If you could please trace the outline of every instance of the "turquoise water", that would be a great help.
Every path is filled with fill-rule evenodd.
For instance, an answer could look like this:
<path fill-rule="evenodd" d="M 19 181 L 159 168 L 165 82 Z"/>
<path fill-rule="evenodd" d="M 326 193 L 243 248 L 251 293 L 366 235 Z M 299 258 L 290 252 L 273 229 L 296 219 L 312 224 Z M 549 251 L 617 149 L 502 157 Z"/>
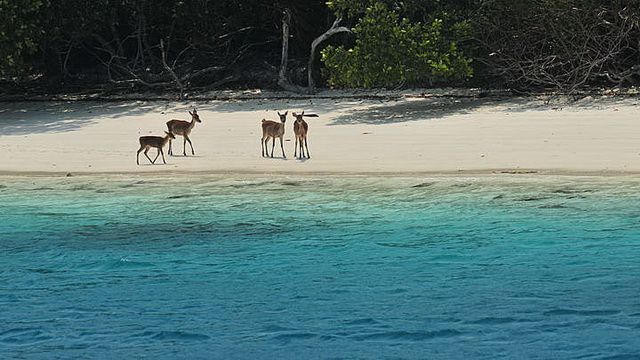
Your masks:
<path fill-rule="evenodd" d="M 639 359 L 640 351 L 640 179 L 584 177 L 375 178 L 371 177 L 224 177 L 199 175 L 151 176 L 1 177 L 0 197 L 0 357 L 12 359 L 612 359 Z"/>

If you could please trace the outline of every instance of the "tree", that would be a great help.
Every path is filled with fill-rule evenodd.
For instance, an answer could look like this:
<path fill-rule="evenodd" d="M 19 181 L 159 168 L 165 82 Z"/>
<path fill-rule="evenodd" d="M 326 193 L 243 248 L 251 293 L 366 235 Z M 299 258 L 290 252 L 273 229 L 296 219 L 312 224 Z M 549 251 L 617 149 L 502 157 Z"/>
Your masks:
<path fill-rule="evenodd" d="M 0 74 L 4 75 L 12 73 L 18 73 L 23 71 L 23 60 L 25 56 L 34 52 L 37 50 L 37 41 L 41 33 L 38 21 L 37 12 L 45 3 L 41 0 L 0 0 Z"/>
<path fill-rule="evenodd" d="M 574 93 L 594 85 L 631 85 L 639 83 L 640 66 L 640 50 L 638 46 L 640 35 L 640 15 L 637 9 L 640 4 L 639 0 L 485 0 L 474 22 L 475 35 L 483 51 L 478 53 L 477 60 L 486 66 L 486 74 L 502 80 L 507 86 L 523 92 L 546 90 Z"/>
<path fill-rule="evenodd" d="M 247 63 L 267 58 L 262 53 L 269 43 L 278 39 L 276 23 L 272 22 L 277 14 L 271 0 L 202 0 L 184 1 L 162 0 L 58 0 L 51 2 L 40 11 L 44 36 L 39 46 L 43 54 L 41 66 L 52 81 L 59 80 L 69 85 L 74 84 L 82 86 L 106 83 L 108 89 L 122 89 L 126 91 L 140 87 L 159 89 L 176 88 L 182 92 L 192 84 L 213 87 L 236 79 L 240 69 L 248 68 Z"/>
<path fill-rule="evenodd" d="M 457 46 L 455 36 L 461 36 L 466 30 L 464 23 L 456 23 L 451 26 L 455 33 L 453 40 L 443 35 L 445 25 L 442 19 L 433 18 L 429 23 L 413 22 L 392 10 L 382 1 L 370 0 L 353 31 L 356 37 L 355 46 L 349 49 L 344 46 L 328 46 L 321 52 L 329 85 L 336 87 L 387 87 L 401 85 L 406 83 L 431 85 L 435 82 L 470 77 L 472 73 L 470 61 Z M 345 14 L 352 16 L 361 12 L 363 1 L 349 0 L 329 4 L 335 8 L 338 15 Z"/>

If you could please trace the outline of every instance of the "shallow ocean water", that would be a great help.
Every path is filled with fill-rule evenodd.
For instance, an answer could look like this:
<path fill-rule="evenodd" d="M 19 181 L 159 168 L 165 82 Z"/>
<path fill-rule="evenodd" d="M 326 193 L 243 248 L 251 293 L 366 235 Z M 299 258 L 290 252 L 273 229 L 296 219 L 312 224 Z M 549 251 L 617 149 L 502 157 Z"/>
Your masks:
<path fill-rule="evenodd" d="M 621 177 L 486 176 L 476 177 L 258 177 L 229 177 L 193 174 L 168 176 L 1 177 L 0 191 L 0 357 L 11 359 L 298 359 L 639 359 L 640 351 L 640 179 Z"/>

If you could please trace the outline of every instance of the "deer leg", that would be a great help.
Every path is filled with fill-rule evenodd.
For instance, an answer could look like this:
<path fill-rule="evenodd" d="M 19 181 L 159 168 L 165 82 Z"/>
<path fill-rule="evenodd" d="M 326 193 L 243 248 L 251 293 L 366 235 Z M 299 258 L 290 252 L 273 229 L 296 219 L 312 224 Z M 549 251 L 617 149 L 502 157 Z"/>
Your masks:
<path fill-rule="evenodd" d="M 143 152 L 144 146 L 141 146 L 138 150 L 136 156 L 136 160 L 138 166 L 139 164 L 139 154 L 142 150 Z"/>
<path fill-rule="evenodd" d="M 298 156 L 297 155 L 298 141 L 298 137 L 296 134 L 295 138 L 294 153 L 294 157 Z"/>
<path fill-rule="evenodd" d="M 152 164 L 155 164 L 155 162 L 159 156 L 160 154 L 160 150 L 159 147 L 155 158 L 153 159 Z"/>
<path fill-rule="evenodd" d="M 269 156 L 268 149 L 268 145 L 269 137 L 267 136 L 265 137 L 263 137 L 261 143 L 263 151 L 262 154 L 263 157 L 267 157 Z"/>
<path fill-rule="evenodd" d="M 164 164 L 166 164 L 166 162 L 163 152 L 162 148 L 160 148 L 162 147 L 158 148 L 158 152 L 161 156 L 162 154 L 162 159 Z M 156 157 L 157 159 L 157 154 Z"/>
<path fill-rule="evenodd" d="M 269 156 L 268 155 L 268 150 L 267 143 L 268 139 L 263 138 L 261 141 L 261 145 L 263 150 L 262 153 L 263 157 Z"/>
<path fill-rule="evenodd" d="M 273 137 L 272 146 L 272 150 L 271 155 L 272 159 L 274 155 L 274 151 L 276 139 L 277 138 Z"/>
<path fill-rule="evenodd" d="M 280 139 L 280 143 L 283 156 L 283 158 L 286 158 L 285 151 L 284 153 L 283 141 L 283 137 L 278 138 Z M 275 143 L 275 138 L 274 141 Z"/>
<path fill-rule="evenodd" d="M 149 160 L 153 165 L 154 161 L 148 156 L 148 152 L 150 148 L 148 147 L 146 147 L 144 153 L 144 154 Z"/>
<path fill-rule="evenodd" d="M 304 137 L 304 144 L 306 148 L 307 154 L 307 158 L 310 158 L 310 155 L 308 147 L 308 142 L 306 137 Z"/>
<path fill-rule="evenodd" d="M 172 150 L 172 141 L 170 138 L 169 141 L 168 155 L 173 155 Z"/>
<path fill-rule="evenodd" d="M 194 149 L 191 141 L 186 135 L 185 137 L 185 153 L 186 151 L 186 143 L 187 141 L 190 145 L 192 151 L 192 155 L 195 155 Z M 185 155 L 186 157 L 186 152 Z"/>

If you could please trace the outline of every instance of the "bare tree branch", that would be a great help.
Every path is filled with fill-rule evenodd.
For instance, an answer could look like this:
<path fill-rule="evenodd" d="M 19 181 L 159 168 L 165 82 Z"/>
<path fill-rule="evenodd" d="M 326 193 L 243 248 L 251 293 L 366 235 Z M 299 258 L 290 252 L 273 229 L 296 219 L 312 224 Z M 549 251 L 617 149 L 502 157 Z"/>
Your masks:
<path fill-rule="evenodd" d="M 179 99 L 183 101 L 184 95 L 185 86 L 183 83 L 178 77 L 172 68 L 168 65 L 164 46 L 164 41 L 160 39 L 160 47 L 162 55 L 162 62 L 163 66 L 165 69 L 171 76 L 178 87 L 180 91 Z"/>
<path fill-rule="evenodd" d="M 638 68 L 634 68 L 637 64 L 640 51 L 639 44 L 635 41 L 640 35 L 640 22 L 637 17 L 631 16 L 626 8 L 618 9 L 614 3 L 596 9 L 580 8 L 568 3 L 559 3 L 550 8 L 543 1 L 538 4 L 531 4 L 533 14 L 525 14 L 523 18 L 513 19 L 493 18 L 487 19 L 485 33 L 480 36 L 489 55 L 478 60 L 490 67 L 495 74 L 505 79 L 507 83 L 522 90 L 533 90 L 541 88 L 550 88 L 569 93 L 574 93 L 586 87 L 598 84 L 605 80 L 618 84 L 625 82 L 637 83 Z"/>
<path fill-rule="evenodd" d="M 315 94 L 315 83 L 313 77 L 313 73 L 315 61 L 315 56 L 317 47 L 324 41 L 335 34 L 343 32 L 352 33 L 350 29 L 342 26 L 338 26 L 342 19 L 341 18 L 337 18 L 329 29 L 324 33 L 312 41 L 309 59 L 308 64 L 308 94 Z"/>

